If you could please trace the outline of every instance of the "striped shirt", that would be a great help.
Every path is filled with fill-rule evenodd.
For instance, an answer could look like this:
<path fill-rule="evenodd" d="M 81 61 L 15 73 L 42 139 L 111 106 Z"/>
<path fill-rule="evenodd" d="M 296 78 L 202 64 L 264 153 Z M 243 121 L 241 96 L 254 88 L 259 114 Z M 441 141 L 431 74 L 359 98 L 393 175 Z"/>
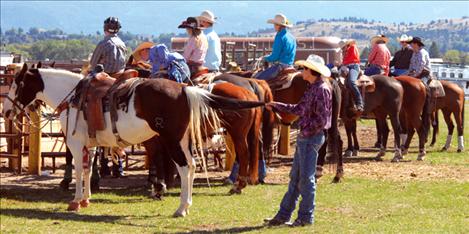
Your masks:
<path fill-rule="evenodd" d="M 124 70 L 125 69 L 127 49 L 123 41 L 115 34 L 105 36 L 103 40 L 99 42 L 94 51 L 91 58 L 90 65 L 92 70 L 98 64 L 103 64 L 105 72 L 109 74 L 113 74 Z"/>

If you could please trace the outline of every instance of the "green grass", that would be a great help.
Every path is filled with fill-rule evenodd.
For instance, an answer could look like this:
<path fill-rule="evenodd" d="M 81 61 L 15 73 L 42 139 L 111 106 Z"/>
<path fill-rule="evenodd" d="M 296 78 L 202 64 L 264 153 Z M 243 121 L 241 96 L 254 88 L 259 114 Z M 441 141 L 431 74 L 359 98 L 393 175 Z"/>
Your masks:
<path fill-rule="evenodd" d="M 344 184 L 329 184 L 331 177 L 326 177 L 319 183 L 314 226 L 303 228 L 267 228 L 262 226 L 262 220 L 275 214 L 282 196 L 286 189 L 286 185 L 273 185 L 249 186 L 242 195 L 227 196 L 228 187 L 217 186 L 212 188 L 200 187 L 195 189 L 194 202 L 190 215 L 185 218 L 175 218 L 171 217 L 179 202 L 178 189 L 172 190 L 169 197 L 162 201 L 155 201 L 145 196 L 148 192 L 140 188 L 114 189 L 95 194 L 91 206 L 76 213 L 65 212 L 66 200 L 71 198 L 70 193 L 46 189 L 1 190 L 1 233 L 99 233 L 103 232 L 114 233 L 144 233 L 204 231 L 231 232 L 261 232 L 284 233 L 288 232 L 349 233 L 381 232 L 390 233 L 404 232 L 409 233 L 433 233 L 437 232 L 456 233 L 469 233 L 469 182 L 462 183 L 445 181 L 431 182 L 394 182 L 370 179 L 348 178 Z"/>

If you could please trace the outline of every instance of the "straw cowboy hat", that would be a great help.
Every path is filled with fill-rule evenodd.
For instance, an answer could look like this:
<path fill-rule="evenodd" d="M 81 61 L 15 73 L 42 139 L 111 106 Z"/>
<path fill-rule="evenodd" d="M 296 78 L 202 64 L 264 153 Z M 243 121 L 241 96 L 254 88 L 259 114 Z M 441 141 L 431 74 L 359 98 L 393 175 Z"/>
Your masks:
<path fill-rule="evenodd" d="M 285 15 L 281 14 L 276 14 L 278 15 L 275 15 L 274 19 L 270 19 L 266 22 L 269 23 L 274 24 L 290 28 L 292 26 L 289 22 Z"/>
<path fill-rule="evenodd" d="M 353 39 L 344 39 L 340 40 L 338 44 L 340 48 L 342 48 L 348 45 L 352 44 L 356 44 L 356 41 Z"/>
<path fill-rule="evenodd" d="M 296 62 L 295 61 L 295 65 L 307 68 L 315 71 L 319 73 L 324 77 L 330 77 L 331 75 L 330 69 L 326 66 L 323 58 L 317 55 L 313 54 L 310 54 L 306 60 L 300 60 Z"/>
<path fill-rule="evenodd" d="M 371 38 L 371 43 L 375 43 L 376 41 L 381 40 L 385 42 L 383 43 L 388 43 L 389 39 L 390 38 L 388 38 L 384 35 L 377 35 Z"/>
<path fill-rule="evenodd" d="M 409 43 L 414 43 L 418 44 L 422 47 L 426 45 L 423 43 L 421 38 L 419 37 L 415 37 L 408 43 L 411 44 Z"/>
<path fill-rule="evenodd" d="M 202 20 L 213 24 L 216 23 L 217 17 L 215 17 L 213 13 L 211 11 L 207 10 L 206 10 L 202 12 L 200 16 L 197 17 L 199 21 L 203 21 Z"/>
<path fill-rule="evenodd" d="M 195 17 L 189 17 L 179 25 L 178 28 L 184 28 L 199 29 L 203 29 L 200 25 L 200 24 L 199 20 Z"/>
<path fill-rule="evenodd" d="M 144 42 L 140 44 L 139 44 L 135 50 L 134 50 L 132 54 L 134 59 L 134 61 L 139 61 L 141 60 L 140 53 L 139 53 L 141 50 L 148 49 L 152 48 L 154 45 L 154 43 L 150 42 Z"/>
<path fill-rule="evenodd" d="M 413 39 L 412 37 L 405 34 L 402 35 L 396 39 L 400 42 L 404 42 L 408 43 Z"/>

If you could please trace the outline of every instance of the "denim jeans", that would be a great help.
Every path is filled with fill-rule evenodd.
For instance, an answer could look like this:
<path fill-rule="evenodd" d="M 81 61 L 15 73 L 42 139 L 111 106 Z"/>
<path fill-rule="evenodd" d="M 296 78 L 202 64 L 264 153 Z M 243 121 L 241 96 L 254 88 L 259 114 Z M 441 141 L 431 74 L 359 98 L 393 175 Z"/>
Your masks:
<path fill-rule="evenodd" d="M 361 96 L 361 94 L 357 85 L 356 82 L 358 78 L 359 72 L 359 64 L 349 64 L 347 66 L 349 70 L 348 76 L 347 83 L 348 88 L 351 90 L 355 101 L 355 105 L 364 107 L 363 106 L 363 100 Z"/>
<path fill-rule="evenodd" d="M 274 64 L 265 70 L 256 74 L 255 78 L 257 79 L 264 80 L 269 80 L 274 78 L 278 76 L 283 69 L 291 66 L 292 65 L 280 64 Z"/>
<path fill-rule="evenodd" d="M 288 186 L 288 190 L 285 194 L 281 202 L 279 210 L 275 217 L 282 220 L 290 220 L 299 197 L 301 194 L 302 199 L 299 205 L 298 216 L 299 220 L 309 223 L 313 223 L 314 219 L 315 197 L 316 189 L 315 176 L 318 152 L 325 140 L 325 136 L 323 131 L 311 137 L 297 137 L 297 144 L 292 167 L 290 173 L 290 181 Z"/>
<path fill-rule="evenodd" d="M 267 171 L 266 164 L 265 160 L 259 160 L 258 171 L 258 178 L 259 182 L 263 182 L 266 176 Z M 228 178 L 229 179 L 233 182 L 236 182 L 239 170 L 239 163 L 236 161 L 235 161 L 232 168 L 231 172 Z"/>
<path fill-rule="evenodd" d="M 404 75 L 404 74 L 408 73 L 408 69 L 394 69 L 393 75 L 394 74 L 396 76 Z"/>
<path fill-rule="evenodd" d="M 383 72 L 382 68 L 377 65 L 371 64 L 370 66 L 366 68 L 364 73 L 366 76 L 377 75 L 382 73 Z"/>

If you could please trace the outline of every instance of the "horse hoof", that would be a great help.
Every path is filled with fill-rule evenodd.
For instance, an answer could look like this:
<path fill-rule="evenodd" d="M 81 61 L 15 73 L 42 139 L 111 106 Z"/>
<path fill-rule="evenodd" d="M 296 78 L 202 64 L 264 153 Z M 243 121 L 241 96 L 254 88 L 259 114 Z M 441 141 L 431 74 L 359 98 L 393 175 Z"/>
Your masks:
<path fill-rule="evenodd" d="M 80 207 L 80 203 L 78 202 L 73 201 L 71 202 L 70 202 L 67 210 L 69 211 L 73 211 L 75 212 L 79 211 Z"/>
<path fill-rule="evenodd" d="M 380 156 L 376 156 L 375 159 L 377 161 L 383 161 L 383 158 Z"/>
<path fill-rule="evenodd" d="M 359 156 L 359 151 L 358 150 L 353 150 L 352 155 L 352 156 L 356 157 Z"/>
<path fill-rule="evenodd" d="M 403 159 L 399 157 L 392 157 L 394 158 L 390 161 L 394 163 L 399 162 Z"/>
<path fill-rule="evenodd" d="M 341 182 L 341 178 L 337 176 L 335 176 L 332 181 L 332 183 L 340 183 Z"/>
<path fill-rule="evenodd" d="M 445 147 L 444 147 L 439 151 L 443 151 L 442 152 L 449 150 Z"/>
<path fill-rule="evenodd" d="M 67 191 L 69 190 L 70 181 L 66 180 L 62 180 L 60 183 L 60 185 L 59 185 L 62 190 Z"/>
<path fill-rule="evenodd" d="M 417 159 L 417 161 L 424 161 L 425 157 L 426 156 L 418 156 Z"/>
<path fill-rule="evenodd" d="M 408 148 L 403 148 L 402 151 L 402 155 L 407 155 L 408 153 Z"/>
<path fill-rule="evenodd" d="M 458 149 L 457 152 L 460 153 L 464 150 L 461 149 Z"/>
<path fill-rule="evenodd" d="M 85 199 L 81 201 L 80 202 L 80 206 L 84 208 L 87 208 L 89 205 L 90 204 L 89 199 Z"/>
<path fill-rule="evenodd" d="M 186 215 L 186 211 L 176 211 L 173 215 L 174 218 L 183 217 L 187 216 Z"/>
<path fill-rule="evenodd" d="M 353 153 L 351 150 L 346 150 L 343 155 L 343 157 L 351 157 Z"/>
<path fill-rule="evenodd" d="M 229 194 L 233 195 L 236 194 L 241 194 L 242 192 L 242 190 L 237 188 L 232 188 L 229 192 Z"/>

